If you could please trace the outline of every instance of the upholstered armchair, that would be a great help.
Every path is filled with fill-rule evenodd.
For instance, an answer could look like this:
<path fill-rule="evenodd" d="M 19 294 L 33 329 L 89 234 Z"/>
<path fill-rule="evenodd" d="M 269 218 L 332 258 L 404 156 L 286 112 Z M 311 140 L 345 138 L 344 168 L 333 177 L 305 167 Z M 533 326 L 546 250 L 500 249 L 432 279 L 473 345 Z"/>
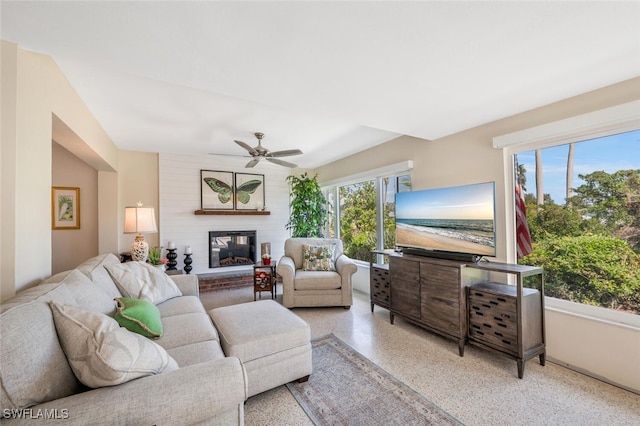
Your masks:
<path fill-rule="evenodd" d="M 357 270 L 357 266 L 350 258 L 343 254 L 343 245 L 341 239 L 317 238 L 290 238 L 285 241 L 284 256 L 278 261 L 277 272 L 282 278 L 283 288 L 283 305 L 288 308 L 297 307 L 342 306 L 348 310 L 353 303 L 351 277 Z"/>

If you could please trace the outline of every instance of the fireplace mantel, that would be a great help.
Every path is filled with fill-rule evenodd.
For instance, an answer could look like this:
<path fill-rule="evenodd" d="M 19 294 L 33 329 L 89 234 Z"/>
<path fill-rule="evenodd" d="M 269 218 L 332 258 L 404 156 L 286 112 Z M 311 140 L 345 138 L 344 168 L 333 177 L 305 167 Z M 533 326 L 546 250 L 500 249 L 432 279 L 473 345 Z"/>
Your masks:
<path fill-rule="evenodd" d="M 193 215 L 270 215 L 270 211 L 245 210 L 195 210 Z"/>

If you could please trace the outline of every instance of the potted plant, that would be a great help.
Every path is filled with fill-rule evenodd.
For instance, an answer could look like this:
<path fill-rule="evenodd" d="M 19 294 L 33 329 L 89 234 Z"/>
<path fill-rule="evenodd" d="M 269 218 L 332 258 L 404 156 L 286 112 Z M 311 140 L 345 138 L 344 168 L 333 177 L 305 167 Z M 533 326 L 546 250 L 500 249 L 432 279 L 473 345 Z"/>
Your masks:
<path fill-rule="evenodd" d="M 317 181 L 317 175 L 310 177 L 306 172 L 300 176 L 291 175 L 286 178 L 291 187 L 290 194 L 291 199 L 290 204 L 290 220 L 286 225 L 286 229 L 292 230 L 292 237 L 323 237 L 322 230 L 326 222 L 327 218 L 326 200 Z"/>
<path fill-rule="evenodd" d="M 166 265 L 169 259 L 161 257 L 162 247 L 157 247 L 157 246 L 149 249 L 148 259 L 149 263 L 155 266 L 159 269 L 163 271 L 166 269 Z"/>
<path fill-rule="evenodd" d="M 262 259 L 263 265 L 270 265 L 271 257 L 272 256 L 268 253 L 266 253 L 262 255 Z"/>

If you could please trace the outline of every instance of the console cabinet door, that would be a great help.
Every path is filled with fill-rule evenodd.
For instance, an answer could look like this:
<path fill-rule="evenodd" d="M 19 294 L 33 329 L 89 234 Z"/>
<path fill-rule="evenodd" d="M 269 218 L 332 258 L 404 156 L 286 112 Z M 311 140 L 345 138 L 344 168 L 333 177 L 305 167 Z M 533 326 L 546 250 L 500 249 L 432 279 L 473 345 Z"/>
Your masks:
<path fill-rule="evenodd" d="M 390 304 L 392 312 L 396 312 L 400 313 L 404 316 L 408 316 L 416 319 L 420 319 L 420 262 L 391 257 L 390 262 L 391 294 Z"/>
<path fill-rule="evenodd" d="M 460 274 L 460 268 L 428 263 L 424 263 L 421 268 L 421 319 L 425 324 L 456 337 L 460 334 L 461 321 L 460 306 L 461 295 Z"/>

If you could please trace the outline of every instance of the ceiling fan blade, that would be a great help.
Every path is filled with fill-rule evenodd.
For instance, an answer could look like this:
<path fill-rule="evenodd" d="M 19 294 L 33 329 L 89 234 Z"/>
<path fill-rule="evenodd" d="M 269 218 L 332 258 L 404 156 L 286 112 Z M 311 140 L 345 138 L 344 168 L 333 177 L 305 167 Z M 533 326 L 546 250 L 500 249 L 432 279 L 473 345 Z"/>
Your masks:
<path fill-rule="evenodd" d="M 259 163 L 260 159 L 261 158 L 254 158 L 254 159 L 250 161 L 250 162 L 246 164 L 245 168 L 249 168 L 253 167 Z"/>
<path fill-rule="evenodd" d="M 221 156 L 241 157 L 249 158 L 251 157 L 250 155 L 234 154 L 213 153 L 212 153 L 208 153 L 208 155 Z"/>
<path fill-rule="evenodd" d="M 235 141 L 235 142 L 246 150 L 252 155 L 259 155 L 259 154 L 255 149 L 244 142 L 236 140 Z"/>
<path fill-rule="evenodd" d="M 295 168 L 298 167 L 297 165 L 292 163 L 281 160 L 275 158 L 271 158 L 267 157 L 267 161 L 283 166 L 291 168 Z"/>
<path fill-rule="evenodd" d="M 297 149 L 293 149 L 291 150 L 285 150 L 273 152 L 270 153 L 271 157 L 283 157 L 287 156 L 300 155 L 304 153 L 301 150 Z"/>

